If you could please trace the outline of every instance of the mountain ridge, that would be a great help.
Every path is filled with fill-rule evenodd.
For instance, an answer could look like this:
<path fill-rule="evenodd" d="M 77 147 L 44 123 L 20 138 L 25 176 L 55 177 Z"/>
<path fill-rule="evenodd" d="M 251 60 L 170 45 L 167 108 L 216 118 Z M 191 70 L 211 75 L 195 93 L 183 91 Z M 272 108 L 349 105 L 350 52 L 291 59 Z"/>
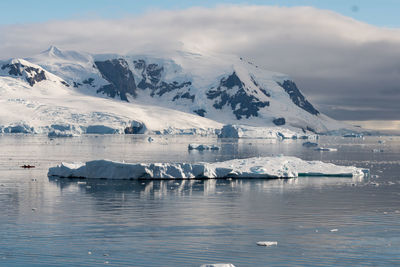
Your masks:
<path fill-rule="evenodd" d="M 0 62 L 0 76 L 4 78 L 25 79 L 31 87 L 40 87 L 44 90 L 48 89 L 48 81 L 52 81 L 57 90 L 67 90 L 68 94 L 81 94 L 85 96 L 118 100 L 135 105 L 157 106 L 188 113 L 192 115 L 206 118 L 220 124 L 238 124 L 262 127 L 280 126 L 307 132 L 325 132 L 349 127 L 322 114 L 311 104 L 288 75 L 265 70 L 239 57 L 228 55 L 214 56 L 177 52 L 162 58 L 153 56 L 104 54 L 95 55 L 73 51 L 65 51 L 53 46 L 38 55 L 9 64 L 14 60 Z"/>

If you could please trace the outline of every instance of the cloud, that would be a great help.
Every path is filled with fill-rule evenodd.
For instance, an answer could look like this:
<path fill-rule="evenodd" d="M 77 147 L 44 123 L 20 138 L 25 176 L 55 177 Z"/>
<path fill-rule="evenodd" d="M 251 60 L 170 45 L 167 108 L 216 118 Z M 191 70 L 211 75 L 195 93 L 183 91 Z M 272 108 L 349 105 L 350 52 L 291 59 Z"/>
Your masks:
<path fill-rule="evenodd" d="M 67 49 L 88 51 L 94 53 L 147 53 L 151 51 L 166 52 L 179 49 L 203 53 L 211 52 L 236 54 L 249 59 L 259 65 L 271 70 L 283 72 L 291 75 L 311 101 L 324 112 L 338 119 L 397 119 L 400 112 L 400 30 L 375 27 L 329 11 L 306 7 L 282 7 L 239 5 L 225 5 L 214 8 L 193 8 L 176 11 L 153 11 L 137 17 L 127 17 L 117 20 L 95 19 L 88 20 L 50 21 L 45 23 L 25 24 L 0 27 L 0 58 L 19 57 L 29 56 L 45 49 L 51 44 Z M 334 109 L 335 106 L 345 107 L 342 109 Z"/>

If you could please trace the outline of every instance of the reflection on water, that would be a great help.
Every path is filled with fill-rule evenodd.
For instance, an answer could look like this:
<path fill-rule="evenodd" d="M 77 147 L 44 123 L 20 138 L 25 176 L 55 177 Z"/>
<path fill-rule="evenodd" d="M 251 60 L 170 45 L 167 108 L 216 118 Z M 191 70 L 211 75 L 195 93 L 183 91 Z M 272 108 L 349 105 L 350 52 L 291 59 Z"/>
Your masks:
<path fill-rule="evenodd" d="M 103 195 L 104 192 L 112 192 L 116 194 L 132 194 L 139 198 L 162 198 L 171 195 L 184 197 L 192 195 L 195 192 L 207 196 L 229 192 L 237 193 L 251 191 L 275 192 L 292 191 L 300 190 L 306 188 L 322 189 L 324 187 L 350 185 L 355 186 L 366 179 L 361 176 L 351 178 L 333 177 L 307 177 L 284 179 L 204 179 L 198 180 L 194 179 L 190 180 L 116 180 L 94 179 L 66 179 L 53 177 L 49 177 L 49 181 L 57 185 L 61 191 L 66 190 L 78 190 L 87 194 L 96 195 Z"/>
<path fill-rule="evenodd" d="M 318 140 L 321 146 L 339 148 L 336 153 L 321 153 L 302 147 L 302 140 L 277 141 L 273 140 L 222 140 L 194 137 L 176 138 L 156 137 L 154 143 L 148 143 L 145 137 L 89 137 L 49 140 L 44 137 L 10 137 L 2 136 L 0 142 L 3 152 L 0 156 L 0 266 L 99 266 L 197 266 L 212 262 L 231 262 L 237 266 L 328 265 L 352 266 L 357 265 L 397 265 L 400 261 L 400 238 L 398 234 L 400 217 L 400 143 L 398 139 L 386 139 L 384 145 L 375 138 L 358 139 L 324 138 Z M 47 168 L 63 161 L 83 161 L 100 158 L 133 162 L 172 161 L 212 161 L 255 156 L 267 156 L 277 154 L 293 155 L 308 160 L 319 160 L 371 169 L 371 178 L 337 178 L 303 177 L 294 179 L 252 180 L 231 179 L 215 180 L 161 180 L 147 181 L 72 179 L 47 178 Z M 220 144 L 221 151 L 187 151 L 188 143 Z M 277 241 L 279 246 L 267 248 L 256 246 L 257 241 Z M 34 164 L 37 168 L 26 170 L 18 167 L 25 163 Z M 381 153 L 374 153 L 372 149 L 383 149 Z"/>

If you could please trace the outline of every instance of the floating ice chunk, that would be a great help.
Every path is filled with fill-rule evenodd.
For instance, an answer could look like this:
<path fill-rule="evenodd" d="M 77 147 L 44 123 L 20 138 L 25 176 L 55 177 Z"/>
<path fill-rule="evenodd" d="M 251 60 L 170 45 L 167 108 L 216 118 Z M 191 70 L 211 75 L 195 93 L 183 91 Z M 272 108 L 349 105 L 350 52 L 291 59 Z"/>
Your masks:
<path fill-rule="evenodd" d="M 199 267 L 236 267 L 232 264 L 230 263 L 215 263 L 213 264 L 204 264 Z"/>
<path fill-rule="evenodd" d="M 197 144 L 189 144 L 188 146 L 188 150 L 197 150 L 201 151 L 206 150 L 218 150 L 221 148 L 215 145 L 211 145 Z"/>
<path fill-rule="evenodd" d="M 329 176 L 342 177 L 365 176 L 370 171 L 350 166 L 338 166 L 330 163 L 326 163 L 319 161 L 305 161 L 295 157 L 276 156 L 278 157 L 259 157 L 244 159 L 236 159 L 222 162 L 189 164 L 191 163 L 132 163 L 116 162 L 104 160 L 98 160 L 77 164 L 72 164 L 62 163 L 55 167 L 49 169 L 48 175 L 52 176 L 78 178 L 96 178 L 119 179 L 150 179 L 154 178 L 165 179 L 182 179 L 205 178 L 287 178 L 303 176 Z"/>
<path fill-rule="evenodd" d="M 276 241 L 260 241 L 256 243 L 258 246 L 268 246 L 266 247 L 273 246 L 277 246 L 278 242 Z"/>
<path fill-rule="evenodd" d="M 338 232 L 338 229 L 331 229 L 330 232 Z"/>
<path fill-rule="evenodd" d="M 363 134 L 359 133 L 346 133 L 348 134 L 344 134 L 343 137 L 350 138 L 362 138 L 363 136 Z"/>
<path fill-rule="evenodd" d="M 51 131 L 48 133 L 48 137 L 51 138 L 57 138 L 68 137 L 72 137 L 75 135 L 69 132 L 66 132 L 58 130 L 53 130 L 55 131 Z"/>
<path fill-rule="evenodd" d="M 320 147 L 313 149 L 317 151 L 321 151 L 334 152 L 338 150 L 335 148 L 331 148 Z"/>
<path fill-rule="evenodd" d="M 302 144 L 302 146 L 309 147 L 316 147 L 319 145 L 317 143 L 311 142 L 306 142 Z"/>

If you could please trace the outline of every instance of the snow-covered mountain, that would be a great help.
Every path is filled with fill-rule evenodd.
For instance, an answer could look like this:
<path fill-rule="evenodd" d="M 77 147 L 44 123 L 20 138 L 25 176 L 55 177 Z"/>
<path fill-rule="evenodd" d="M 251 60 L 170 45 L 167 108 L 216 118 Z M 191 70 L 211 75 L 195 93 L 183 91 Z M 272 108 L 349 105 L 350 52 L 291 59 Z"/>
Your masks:
<path fill-rule="evenodd" d="M 123 133 L 143 132 L 166 133 L 213 133 L 227 123 L 257 127 L 281 127 L 296 132 L 325 132 L 352 127 L 336 121 L 322 114 L 309 102 L 289 76 L 265 70 L 239 57 L 223 55 L 204 55 L 178 51 L 167 56 L 121 55 L 110 54 L 94 55 L 72 51 L 63 51 L 53 46 L 47 50 L 33 57 L 24 59 L 13 59 L 0 62 L 0 132 L 47 132 L 54 131 Z"/>

